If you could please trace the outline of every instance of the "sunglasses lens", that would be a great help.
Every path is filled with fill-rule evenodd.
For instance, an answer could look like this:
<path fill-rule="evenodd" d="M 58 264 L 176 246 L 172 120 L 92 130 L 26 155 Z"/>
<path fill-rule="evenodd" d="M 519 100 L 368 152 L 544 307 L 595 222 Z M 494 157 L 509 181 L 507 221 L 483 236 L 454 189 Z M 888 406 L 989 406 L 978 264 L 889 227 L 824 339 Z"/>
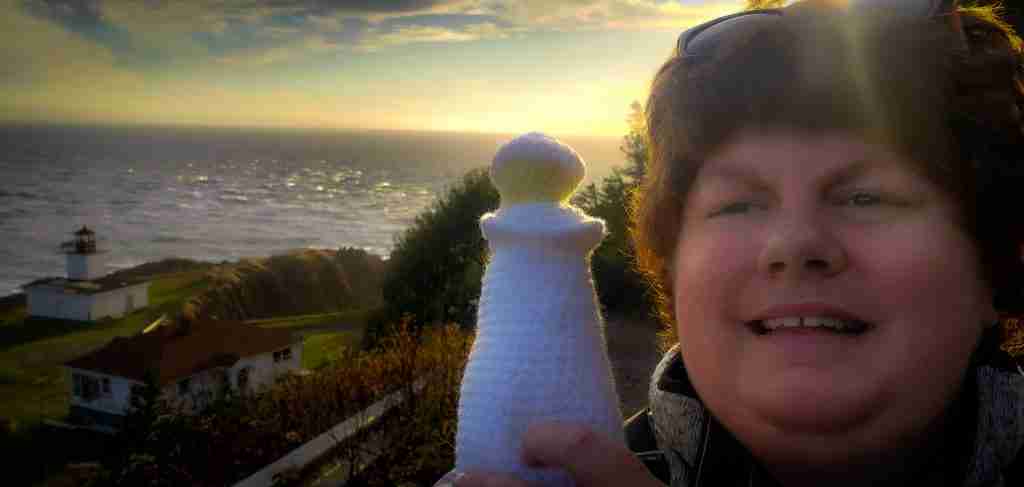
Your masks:
<path fill-rule="evenodd" d="M 712 55 L 723 40 L 753 31 L 768 23 L 773 21 L 779 16 L 779 12 L 753 12 L 723 19 L 707 27 L 701 26 L 696 27 L 694 32 L 688 31 L 681 36 L 682 51 L 687 55 Z"/>
<path fill-rule="evenodd" d="M 711 56 L 723 40 L 754 31 L 783 13 L 780 9 L 744 12 L 720 18 L 685 31 L 680 35 L 677 48 L 680 53 L 689 56 Z M 925 19 L 953 12 L 959 0 L 848 0 L 848 12 L 883 12 L 888 16 Z"/>
<path fill-rule="evenodd" d="M 848 5 L 851 12 L 861 12 L 882 10 L 888 15 L 893 15 L 901 17 L 926 19 L 938 15 L 952 11 L 953 6 L 956 2 L 952 0 L 850 0 Z"/>

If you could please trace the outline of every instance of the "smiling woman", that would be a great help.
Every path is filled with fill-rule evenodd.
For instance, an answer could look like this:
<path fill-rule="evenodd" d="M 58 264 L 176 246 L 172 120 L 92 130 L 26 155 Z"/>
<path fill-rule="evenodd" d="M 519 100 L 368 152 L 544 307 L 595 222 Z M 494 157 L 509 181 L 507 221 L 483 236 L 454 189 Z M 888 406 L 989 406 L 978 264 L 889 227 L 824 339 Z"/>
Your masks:
<path fill-rule="evenodd" d="M 958 9 L 951 0 L 851 1 L 849 9 L 837 9 L 838 2 L 808 0 L 785 8 L 721 18 L 684 32 L 675 52 L 656 75 L 646 109 L 651 161 L 637 200 L 635 238 L 639 260 L 661 297 L 661 313 L 677 341 L 654 372 L 648 412 L 629 422 L 631 445 L 659 479 L 674 486 L 835 485 L 1009 486 L 1024 483 L 1024 377 L 992 359 L 992 343 L 998 344 L 1000 314 L 1020 310 L 1022 220 L 1004 211 L 1024 179 L 1019 156 L 1024 147 L 1021 113 L 1024 103 L 1019 39 L 987 9 Z M 655 485 L 654 479 L 607 439 L 578 426 L 546 424 L 527 432 L 522 455 L 530 464 L 566 468 L 580 485 Z M 470 473 L 456 485 L 523 485 L 500 475 Z"/>
<path fill-rule="evenodd" d="M 737 18 L 681 38 L 679 55 L 665 64 L 655 81 L 648 107 L 653 163 L 647 189 L 640 200 L 637 237 L 642 262 L 665 291 L 664 311 L 680 341 L 659 367 L 662 386 L 652 391 L 653 418 L 660 446 L 681 456 L 671 470 L 700 484 L 728 485 L 733 481 L 774 481 L 786 485 L 1003 485 L 1019 466 L 1008 465 L 1022 447 L 1022 432 L 1007 426 L 1020 423 L 1024 381 L 980 363 L 982 335 L 996 333 L 997 310 L 1012 311 L 1019 291 L 1021 222 L 1000 211 L 1019 180 L 1021 146 L 1019 43 L 988 11 L 962 10 L 956 18 L 910 19 L 882 11 L 840 17 L 805 5 Z M 690 441 L 710 435 L 682 427 L 695 419 L 732 443 L 747 469 L 687 471 L 724 450 L 694 448 Z M 679 401 L 697 401 L 704 417 L 680 407 Z"/>

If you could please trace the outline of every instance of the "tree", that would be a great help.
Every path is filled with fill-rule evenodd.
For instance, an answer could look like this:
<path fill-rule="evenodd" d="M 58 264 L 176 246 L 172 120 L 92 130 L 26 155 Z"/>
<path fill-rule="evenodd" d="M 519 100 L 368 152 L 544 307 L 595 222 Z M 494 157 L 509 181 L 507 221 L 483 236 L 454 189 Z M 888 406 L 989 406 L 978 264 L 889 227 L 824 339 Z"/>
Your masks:
<path fill-rule="evenodd" d="M 592 268 L 599 298 L 606 309 L 616 311 L 635 311 L 649 308 L 651 304 L 643 278 L 637 272 L 634 265 L 635 256 L 629 234 L 629 218 L 628 213 L 632 196 L 646 171 L 648 159 L 643 106 L 635 100 L 631 105 L 632 110 L 627 120 L 631 129 L 623 139 L 623 144 L 620 148 L 628 160 L 626 166 L 613 168 L 612 174 L 602 180 L 600 186 L 592 183 L 581 189 L 573 198 L 573 204 L 591 215 L 604 220 L 609 234 L 592 255 Z"/>
<path fill-rule="evenodd" d="M 747 0 L 745 9 L 750 10 L 755 9 L 778 8 L 784 6 L 786 0 Z"/>
<path fill-rule="evenodd" d="M 479 219 L 485 213 L 498 207 L 499 195 L 489 178 L 487 169 L 479 168 L 469 172 L 429 209 L 418 216 L 412 225 L 397 240 L 391 253 L 388 270 L 383 282 L 382 290 L 386 306 L 380 314 L 372 319 L 367 335 L 367 345 L 373 346 L 386 326 L 400 321 L 405 314 L 414 316 L 414 328 L 429 324 L 454 322 L 469 326 L 475 321 L 476 303 L 479 298 L 487 248 L 479 226 Z"/>
<path fill-rule="evenodd" d="M 130 407 L 125 417 L 124 423 L 120 433 L 120 444 L 128 449 L 133 451 L 143 448 L 164 407 L 161 401 L 161 391 L 155 371 L 147 370 L 144 374 L 143 385 L 135 385 L 132 389 L 130 399 Z"/>

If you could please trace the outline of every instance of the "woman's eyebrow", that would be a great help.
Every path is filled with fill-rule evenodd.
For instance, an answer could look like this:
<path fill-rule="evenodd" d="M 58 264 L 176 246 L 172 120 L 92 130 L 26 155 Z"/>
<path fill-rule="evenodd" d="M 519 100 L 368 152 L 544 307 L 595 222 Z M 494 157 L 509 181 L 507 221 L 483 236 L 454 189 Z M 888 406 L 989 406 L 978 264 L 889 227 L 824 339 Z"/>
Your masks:
<path fill-rule="evenodd" d="M 826 187 L 832 187 L 841 186 L 857 179 L 881 167 L 880 161 L 873 159 L 858 159 L 851 163 L 835 171 L 828 176 Z"/>
<path fill-rule="evenodd" d="M 741 184 L 757 190 L 770 190 L 770 185 L 760 175 L 746 167 L 740 167 L 727 164 L 718 164 L 706 169 L 708 171 L 702 176 L 710 181 L 733 182 Z"/>
<path fill-rule="evenodd" d="M 763 176 L 756 171 L 744 166 L 732 165 L 725 163 L 707 167 L 702 177 L 708 182 L 737 183 L 749 188 L 760 191 L 770 191 L 772 187 Z M 851 182 L 885 166 L 881 161 L 875 158 L 857 159 L 846 165 L 822 175 L 823 187 L 834 188 Z"/>

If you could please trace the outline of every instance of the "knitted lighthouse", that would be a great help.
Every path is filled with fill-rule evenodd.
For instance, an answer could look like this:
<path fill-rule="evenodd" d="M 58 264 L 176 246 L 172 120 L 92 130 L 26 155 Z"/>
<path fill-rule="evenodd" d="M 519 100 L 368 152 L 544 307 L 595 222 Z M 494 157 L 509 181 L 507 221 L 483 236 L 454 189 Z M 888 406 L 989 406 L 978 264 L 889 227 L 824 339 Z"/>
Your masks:
<path fill-rule="evenodd" d="M 481 227 L 492 254 L 483 279 L 477 326 L 477 335 L 462 382 L 456 443 L 456 472 L 475 470 L 510 473 L 542 486 L 571 486 L 566 472 L 526 468 L 520 460 L 521 439 L 530 423 L 547 420 L 581 423 L 617 439 L 622 439 L 622 420 L 605 345 L 604 331 L 589 267 L 590 255 L 605 235 L 604 224 L 566 203 L 584 177 L 585 166 L 576 152 L 565 144 L 539 133 L 527 133 L 499 149 L 489 173 L 502 198 L 499 210 L 481 217 Z"/>

